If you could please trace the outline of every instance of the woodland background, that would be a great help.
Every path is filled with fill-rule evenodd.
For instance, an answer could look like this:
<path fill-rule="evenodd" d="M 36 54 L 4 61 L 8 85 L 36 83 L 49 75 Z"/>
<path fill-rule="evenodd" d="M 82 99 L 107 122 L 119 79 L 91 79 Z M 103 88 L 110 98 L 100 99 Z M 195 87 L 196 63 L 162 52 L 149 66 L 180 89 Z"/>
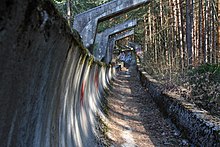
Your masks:
<path fill-rule="evenodd" d="M 220 0 L 154 0 L 150 4 L 100 23 L 98 27 L 98 32 L 102 31 L 107 28 L 133 18 L 138 18 L 138 25 L 135 29 L 135 34 L 133 37 L 118 41 L 117 44 L 126 44 L 131 40 L 141 45 L 144 53 L 143 57 L 141 61 L 144 66 L 146 71 L 152 76 L 166 85 L 166 90 L 175 92 L 182 95 L 185 99 L 207 110 L 217 117 L 220 117 L 220 33 Z M 52 0 L 60 12 L 68 21 L 71 28 L 75 17 L 75 15 L 82 12 L 99 5 L 107 2 L 110 0 Z"/>

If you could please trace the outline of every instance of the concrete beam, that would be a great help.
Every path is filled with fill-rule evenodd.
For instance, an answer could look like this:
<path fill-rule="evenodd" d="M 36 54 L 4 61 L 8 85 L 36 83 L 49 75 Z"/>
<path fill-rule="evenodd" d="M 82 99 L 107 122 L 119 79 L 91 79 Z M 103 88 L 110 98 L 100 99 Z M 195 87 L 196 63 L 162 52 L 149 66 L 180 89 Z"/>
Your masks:
<path fill-rule="evenodd" d="M 111 38 L 109 38 L 108 42 L 108 46 L 107 50 L 109 51 L 109 54 L 107 54 L 106 59 L 107 57 L 106 61 L 110 62 L 112 59 L 112 55 L 115 45 L 116 41 L 119 40 L 123 39 L 130 36 L 134 34 L 134 29 L 130 30 L 129 30 L 123 33 L 117 35 Z"/>
<path fill-rule="evenodd" d="M 96 51 L 93 53 L 95 57 L 97 57 L 98 60 L 101 60 L 106 56 L 107 52 L 107 47 L 109 36 L 113 35 L 117 33 L 121 32 L 134 27 L 137 25 L 137 20 L 135 19 L 133 20 L 129 20 L 121 24 L 114 26 L 111 28 L 109 28 L 102 32 L 98 34 L 97 35 L 95 41 Z"/>
<path fill-rule="evenodd" d="M 109 39 L 108 43 L 108 45 L 109 43 L 108 48 L 113 50 L 115 46 L 116 41 L 123 39 L 130 36 L 134 34 L 134 29 L 127 31 L 123 33 L 117 35 Z"/>
<path fill-rule="evenodd" d="M 83 40 L 83 44 L 87 47 L 90 47 L 94 42 L 94 40 L 98 23 L 98 22 L 106 20 L 120 14 L 125 13 L 140 6 L 150 2 L 152 0 L 114 0 L 110 2 L 99 6 L 79 14 L 75 16 L 73 28 L 77 30 L 80 34 Z"/>

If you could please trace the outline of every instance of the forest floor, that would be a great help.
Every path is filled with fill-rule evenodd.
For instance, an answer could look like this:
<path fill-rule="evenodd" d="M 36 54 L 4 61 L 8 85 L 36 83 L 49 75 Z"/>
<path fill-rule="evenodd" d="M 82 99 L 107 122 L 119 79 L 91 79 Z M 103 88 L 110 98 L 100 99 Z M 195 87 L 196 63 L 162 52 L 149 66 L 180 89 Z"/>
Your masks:
<path fill-rule="evenodd" d="M 170 119 L 163 116 L 149 94 L 147 89 L 143 88 L 140 83 L 138 79 L 137 74 L 135 67 L 130 67 L 129 70 L 124 69 L 118 73 L 118 75 L 114 78 L 112 87 L 107 97 L 109 110 L 108 113 L 108 120 L 107 124 L 108 131 L 105 133 L 108 139 L 111 147 L 120 147 L 118 146 L 127 147 L 152 147 L 156 146 L 162 147 L 164 146 L 169 147 L 178 146 L 191 146 L 191 143 L 187 139 L 183 137 L 181 133 L 170 120 Z"/>
<path fill-rule="evenodd" d="M 178 77 L 179 81 L 182 81 L 178 83 L 174 80 L 171 82 L 168 80 L 159 79 L 159 81 L 163 81 L 164 85 L 166 91 L 172 92 L 177 94 L 184 98 L 187 101 L 191 103 L 196 104 L 197 107 L 205 110 L 215 117 L 216 117 L 220 118 L 220 65 L 212 65 L 206 64 L 208 65 L 203 65 L 194 69 L 190 71 L 184 76 L 182 76 Z"/>
<path fill-rule="evenodd" d="M 164 89 L 163 92 L 171 92 L 181 96 L 183 98 L 187 101 L 191 103 L 196 105 L 198 108 L 203 109 L 207 111 L 214 117 L 220 118 L 220 64 L 206 64 L 196 67 L 193 68 L 184 72 L 184 73 L 175 72 L 171 72 L 160 70 L 158 70 L 157 65 L 152 65 L 146 64 L 144 67 L 146 72 L 162 84 Z"/>

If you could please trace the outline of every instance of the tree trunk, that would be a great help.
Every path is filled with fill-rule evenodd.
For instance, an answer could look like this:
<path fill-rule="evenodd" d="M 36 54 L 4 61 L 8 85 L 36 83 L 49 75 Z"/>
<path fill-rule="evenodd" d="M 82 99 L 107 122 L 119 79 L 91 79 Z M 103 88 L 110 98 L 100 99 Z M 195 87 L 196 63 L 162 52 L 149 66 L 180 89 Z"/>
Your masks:
<path fill-rule="evenodd" d="M 149 34 L 148 43 L 149 41 L 148 46 L 148 52 L 152 50 L 152 35 L 153 37 L 152 32 L 152 11 L 150 6 L 149 9 L 148 15 L 149 13 L 148 18 L 149 30 Z"/>
<path fill-rule="evenodd" d="M 179 39 L 178 43 L 179 49 L 180 59 L 179 63 L 181 71 L 183 68 L 183 42 L 182 35 L 182 31 L 181 26 L 182 28 L 181 13 L 180 6 L 181 0 L 176 0 L 177 8 L 178 18 L 177 16 L 178 25 L 177 23 L 178 29 L 178 41 Z"/>
<path fill-rule="evenodd" d="M 207 63 L 207 0 L 205 0 L 204 15 L 203 14 L 204 20 L 203 18 L 204 22 L 203 37 L 203 63 Z"/>
<path fill-rule="evenodd" d="M 161 69 L 162 68 L 164 63 L 164 59 L 162 54 L 165 47 L 164 42 L 164 35 L 163 31 L 160 32 L 160 37 L 159 35 L 160 39 L 160 49 L 159 54 L 160 64 Z M 163 9 L 163 0 L 160 0 L 160 25 L 161 31 L 163 29 L 163 16 L 164 18 Z"/>
<path fill-rule="evenodd" d="M 210 44 L 211 46 L 210 42 L 211 38 L 210 39 L 211 35 L 211 30 L 210 32 L 211 28 L 210 30 L 211 25 L 210 18 L 211 18 L 210 11 L 210 1 L 207 1 L 207 8 L 206 9 L 207 13 L 206 11 L 207 17 L 206 16 L 207 21 L 206 19 L 207 26 L 206 35 L 207 35 L 206 40 L 207 38 L 207 62 L 210 63 L 211 63 L 211 48 Z"/>
<path fill-rule="evenodd" d="M 199 17 L 199 21 L 198 24 L 199 26 L 198 39 L 199 44 L 198 47 L 199 52 L 198 50 L 199 54 L 199 63 L 200 65 L 203 61 L 202 50 L 203 46 L 202 31 L 203 26 L 202 23 L 203 25 L 202 18 L 203 20 L 202 5 L 202 0 L 199 0 L 199 15 L 198 13 Z"/>
<path fill-rule="evenodd" d="M 220 62 L 219 57 L 220 59 L 220 0 L 218 0 L 218 20 L 217 18 L 218 22 L 218 27 L 217 25 L 218 29 L 218 40 L 217 47 L 218 51 L 217 49 L 217 54 L 218 64 Z"/>
<path fill-rule="evenodd" d="M 148 35 L 147 22 L 147 17 L 145 14 L 144 19 L 144 23 L 143 21 L 144 27 L 144 52 L 147 52 L 148 44 Z"/>
<path fill-rule="evenodd" d="M 214 60 L 213 58 L 214 62 L 214 64 L 218 63 L 218 59 L 217 54 L 218 56 L 217 40 L 217 34 L 216 29 L 217 31 L 217 26 L 215 22 L 217 22 L 218 19 L 216 17 L 214 9 L 215 11 L 215 6 L 213 3 L 212 7 L 213 15 L 212 15 L 213 29 L 212 27 L 213 31 L 212 29 L 213 33 L 213 41 L 212 42 L 213 46 L 212 44 L 214 51 L 213 56 Z"/>
<path fill-rule="evenodd" d="M 71 26 L 72 25 L 71 22 L 71 0 L 66 0 L 67 12 L 67 20 L 69 25 Z"/>
<path fill-rule="evenodd" d="M 184 17 L 183 10 L 183 0 L 180 0 L 180 4 L 179 2 L 180 8 L 180 17 L 181 27 L 180 25 L 181 29 L 181 34 L 182 48 L 182 70 L 183 72 L 186 65 L 187 65 L 186 58 L 186 51 L 184 41 L 185 43 L 185 38 L 184 33 L 185 35 L 184 28 L 184 19 L 183 15 Z"/>
<path fill-rule="evenodd" d="M 191 0 L 186 0 L 186 41 L 187 47 L 188 57 L 187 55 L 188 61 L 188 66 L 191 67 L 192 65 L 192 11 L 193 13 L 192 8 L 193 10 Z"/>

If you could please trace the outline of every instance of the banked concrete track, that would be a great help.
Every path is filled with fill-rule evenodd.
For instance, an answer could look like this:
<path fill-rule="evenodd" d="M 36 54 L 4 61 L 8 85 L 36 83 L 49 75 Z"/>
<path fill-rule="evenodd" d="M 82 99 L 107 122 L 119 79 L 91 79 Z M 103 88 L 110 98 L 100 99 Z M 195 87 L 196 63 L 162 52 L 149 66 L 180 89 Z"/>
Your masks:
<path fill-rule="evenodd" d="M 65 20 L 59 16 L 54 7 L 49 1 L 41 0 L 37 1 L 15 0 L 2 0 L 0 7 L 0 111 L 0 147 L 7 147 L 80 147 L 84 146 L 86 147 L 101 146 L 96 137 L 99 132 L 96 128 L 98 123 L 96 117 L 101 112 L 102 96 L 114 73 L 113 68 L 95 60 L 83 46 L 77 32 L 71 32 Z M 175 98 L 170 94 L 163 93 L 163 88 L 161 84 L 150 77 L 139 64 L 138 65 L 139 77 L 142 83 L 148 90 L 150 96 L 160 107 L 177 125 L 195 145 L 202 146 L 209 146 L 218 147 L 220 144 L 220 122 L 218 118 L 214 118 L 204 111 L 196 108 L 191 104 L 185 102 L 179 97 Z M 130 129 L 123 132 L 129 136 Z M 120 108 L 130 109 L 124 105 Z M 129 139 L 122 133 L 125 139 Z M 164 132 L 160 134 L 164 137 Z M 121 83 L 120 86 L 126 86 Z M 150 123 L 143 123 L 147 125 Z M 143 112 L 144 115 L 148 114 Z"/>
<path fill-rule="evenodd" d="M 18 0 L 14 1 L 2 0 L 0 8 L 0 70 L 0 146 L 5 147 L 64 147 L 97 146 L 96 133 L 96 116 L 100 111 L 100 104 L 102 100 L 102 95 L 112 76 L 113 72 L 111 67 L 95 60 L 82 45 L 76 32 L 72 34 L 64 19 L 60 17 L 51 3 L 43 0 L 35 1 Z"/>

